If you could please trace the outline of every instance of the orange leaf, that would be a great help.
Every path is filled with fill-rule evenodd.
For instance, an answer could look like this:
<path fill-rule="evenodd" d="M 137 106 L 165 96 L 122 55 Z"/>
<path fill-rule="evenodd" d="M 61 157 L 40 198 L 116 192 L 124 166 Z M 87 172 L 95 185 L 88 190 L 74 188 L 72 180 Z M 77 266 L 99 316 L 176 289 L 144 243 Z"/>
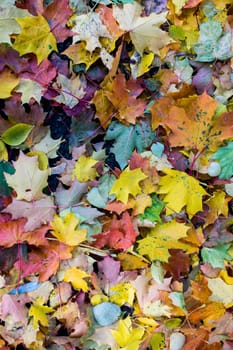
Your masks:
<path fill-rule="evenodd" d="M 116 111 L 116 116 L 120 121 L 124 121 L 128 123 L 135 124 L 136 122 L 136 118 L 143 116 L 143 113 L 146 106 L 146 100 L 136 98 L 142 93 L 143 89 L 137 82 L 131 78 L 129 81 L 126 81 L 124 74 L 119 73 L 113 81 L 112 84 L 111 89 L 105 92 L 105 95 L 112 104 L 114 108 L 117 112 Z"/>
<path fill-rule="evenodd" d="M 225 311 L 224 305 L 221 303 L 216 302 L 212 302 L 206 305 L 204 304 L 199 308 L 190 313 L 189 318 L 190 322 L 194 324 L 198 324 L 201 321 L 203 321 L 204 326 L 208 328 L 212 328 L 214 324 L 218 319 L 224 315 Z"/>
<path fill-rule="evenodd" d="M 233 112 L 225 113 L 215 119 L 214 114 L 218 104 L 215 100 L 204 92 L 201 96 L 193 96 L 177 101 L 178 106 L 172 106 L 167 116 L 164 120 L 164 125 L 170 128 L 171 132 L 168 136 L 168 140 L 173 147 L 185 147 L 188 149 L 193 149 L 201 151 L 206 147 L 213 151 L 216 150 L 217 146 L 224 140 L 232 137 L 233 129 L 232 120 L 233 122 Z"/>

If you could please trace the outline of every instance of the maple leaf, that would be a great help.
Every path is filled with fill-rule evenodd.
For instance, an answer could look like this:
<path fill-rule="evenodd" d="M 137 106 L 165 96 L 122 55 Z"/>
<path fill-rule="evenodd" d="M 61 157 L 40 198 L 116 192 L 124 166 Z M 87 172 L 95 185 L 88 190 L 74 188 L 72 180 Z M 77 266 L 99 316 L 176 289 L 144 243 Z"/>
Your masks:
<path fill-rule="evenodd" d="M 213 193 L 212 197 L 208 199 L 205 203 L 209 206 L 209 210 L 205 219 L 205 223 L 204 227 L 205 227 L 215 222 L 221 214 L 225 216 L 225 218 L 228 214 L 228 205 L 229 197 L 227 200 L 225 192 L 221 191 L 222 190 L 218 190 Z"/>
<path fill-rule="evenodd" d="M 74 33 L 74 42 L 85 40 L 86 44 L 86 49 L 92 53 L 96 48 L 101 48 L 102 46 L 99 40 L 100 37 L 111 38 L 111 36 L 106 27 L 102 22 L 99 13 L 91 12 L 90 13 L 76 16 L 72 19 L 74 26 L 72 30 Z"/>
<path fill-rule="evenodd" d="M 98 161 L 91 157 L 86 157 L 85 155 L 81 155 L 77 162 L 76 162 L 75 166 L 73 170 L 73 176 L 75 176 L 79 182 L 86 182 L 90 180 L 94 180 L 97 175 L 97 172 L 95 168 L 94 167 Z"/>
<path fill-rule="evenodd" d="M 84 96 L 86 92 L 85 90 L 86 84 L 84 80 L 81 81 L 80 77 L 79 76 L 69 79 L 64 75 L 60 74 L 58 74 L 56 81 L 53 85 L 54 89 L 60 94 L 54 98 L 56 102 L 62 103 L 72 108 L 79 103 L 80 99 L 82 99 Z"/>
<path fill-rule="evenodd" d="M 117 121 L 113 121 L 109 126 L 105 135 L 104 139 L 107 141 L 112 141 L 114 142 L 110 149 L 112 153 L 114 153 L 116 160 L 119 164 L 122 170 L 128 165 L 128 160 L 131 156 L 134 149 L 141 153 L 148 147 L 149 147 L 154 140 L 155 136 L 152 132 L 150 127 L 147 121 L 141 121 L 134 126 L 133 125 L 127 126 Z"/>
<path fill-rule="evenodd" d="M 43 224 L 50 222 L 53 218 L 55 212 L 53 200 L 48 196 L 46 196 L 36 201 L 30 202 L 17 200 L 15 197 L 13 200 L 2 212 L 10 213 L 12 215 L 12 219 L 17 219 L 23 217 L 27 219 L 27 221 L 24 227 L 24 231 L 32 231 L 39 227 Z"/>
<path fill-rule="evenodd" d="M 122 216 L 120 220 L 117 220 L 115 215 L 110 223 L 111 224 L 106 227 L 105 231 L 100 234 L 92 236 L 97 240 L 94 242 L 94 246 L 100 248 L 104 247 L 106 245 L 115 249 L 121 249 L 125 250 L 129 248 L 135 241 L 137 233 L 134 227 L 129 214 L 126 211 Z"/>
<path fill-rule="evenodd" d="M 146 106 L 146 100 L 136 98 L 142 93 L 143 89 L 137 82 L 137 81 L 131 78 L 130 80 L 126 81 L 124 74 L 120 73 L 113 79 L 111 86 L 109 83 L 107 90 L 104 93 L 104 94 L 113 105 L 113 110 L 118 112 L 114 114 L 120 121 L 124 121 L 128 123 L 135 124 L 137 118 L 143 115 L 144 110 Z M 102 95 L 103 91 L 101 91 Z"/>
<path fill-rule="evenodd" d="M 113 6 L 113 15 L 119 24 L 120 29 L 130 32 L 130 36 L 133 43 L 137 51 L 142 55 L 145 49 L 149 49 L 156 54 L 159 54 L 159 49 L 163 47 L 172 41 L 168 34 L 159 28 L 166 20 L 166 12 L 159 14 L 152 13 L 149 17 L 141 17 L 142 6 L 135 2 L 132 4 L 124 4 L 122 8 L 118 6 Z"/>
<path fill-rule="evenodd" d="M 180 224 L 175 221 L 170 222 L 156 225 L 150 232 L 148 236 L 138 241 L 138 250 L 139 254 L 143 255 L 147 255 L 151 261 L 158 260 L 164 262 L 168 262 L 168 258 L 170 257 L 169 249 L 181 249 L 186 250 L 188 247 L 188 245 L 178 240 L 186 235 L 189 227 L 184 224 Z"/>
<path fill-rule="evenodd" d="M 167 169 L 163 171 L 167 174 L 159 180 L 159 190 L 156 192 L 159 194 L 165 194 L 163 200 L 166 204 L 166 211 L 168 215 L 174 212 L 179 213 L 181 209 L 185 206 L 189 217 L 192 218 L 195 213 L 202 210 L 202 197 L 209 194 L 200 186 L 199 181 L 184 172 L 179 171 L 171 169 Z"/>
<path fill-rule="evenodd" d="M 54 0 L 53 2 L 48 5 L 43 13 L 44 18 L 45 17 L 49 24 L 52 32 L 56 38 L 58 42 L 62 42 L 70 36 L 74 35 L 73 34 L 70 29 L 66 26 L 67 22 L 71 16 L 73 12 L 70 7 L 70 5 L 68 0 Z"/>
<path fill-rule="evenodd" d="M 50 170 L 48 169 L 44 170 L 40 170 L 38 164 L 38 156 L 29 157 L 25 155 L 21 150 L 19 156 L 16 161 L 12 161 L 16 172 L 12 175 L 5 173 L 5 177 L 8 184 L 10 186 L 16 191 L 17 195 L 17 199 L 19 200 L 23 199 L 29 201 L 39 199 L 43 196 L 42 190 L 47 186 L 47 181 Z"/>
<path fill-rule="evenodd" d="M 28 267 L 30 271 L 34 265 L 36 271 L 39 275 L 39 282 L 46 281 L 52 276 L 56 274 L 57 271 L 62 260 L 66 260 L 72 257 L 71 251 L 72 247 L 69 246 L 56 241 L 50 241 L 48 247 L 47 245 L 46 250 L 44 246 L 32 250 L 28 255 L 28 260 L 26 265 L 24 268 Z"/>
<path fill-rule="evenodd" d="M 48 314 L 54 311 L 54 309 L 45 305 L 44 306 L 44 301 L 43 297 L 38 297 L 35 301 L 31 306 L 29 310 L 28 315 L 33 317 L 33 326 L 36 330 L 39 326 L 40 323 L 43 326 L 48 327 L 48 319 L 47 314 Z"/>
<path fill-rule="evenodd" d="M 230 138 L 232 134 L 232 115 L 230 114 L 224 113 L 217 117 L 214 117 L 214 113 L 218 105 L 216 101 L 204 92 L 201 96 L 192 96 L 186 99 L 182 99 L 177 103 L 181 106 L 172 106 L 167 116 L 164 120 L 164 125 L 169 127 L 172 131 L 168 136 L 170 144 L 175 147 L 182 146 L 187 148 L 201 151 L 207 147 L 211 150 L 215 150 L 222 140 Z"/>
<path fill-rule="evenodd" d="M 75 267 L 73 267 L 66 270 L 63 280 L 66 282 L 71 282 L 72 285 L 74 289 L 80 289 L 87 293 L 88 290 L 88 285 L 86 281 L 83 279 L 89 277 L 90 275 L 86 273 L 86 272 Z"/>
<path fill-rule="evenodd" d="M 130 170 L 128 166 L 120 175 L 113 185 L 110 191 L 110 194 L 116 194 L 116 199 L 126 204 L 127 204 L 128 200 L 128 198 L 130 194 L 135 197 L 136 195 L 141 193 L 143 191 L 140 187 L 139 182 L 147 178 L 147 174 L 146 176 L 139 168 L 131 170 Z"/>
<path fill-rule="evenodd" d="M 86 236 L 87 230 L 85 229 L 77 228 L 78 224 L 79 226 L 80 219 L 77 218 L 74 213 L 68 212 L 63 218 L 57 215 L 55 215 L 53 221 L 51 222 L 52 230 L 53 228 L 52 234 L 61 242 L 71 246 L 75 246 L 86 240 Z"/>
<path fill-rule="evenodd" d="M 144 334 L 144 329 L 140 327 L 134 328 L 132 327 L 132 323 L 130 317 L 125 318 L 127 319 L 121 320 L 119 321 L 118 326 L 118 330 L 111 330 L 111 332 L 118 345 L 126 350 L 138 350 Z"/>
<path fill-rule="evenodd" d="M 12 94 L 13 89 L 17 86 L 20 80 L 10 69 L 6 68 L 4 70 L 0 72 L 0 98 L 3 99 L 10 97 Z"/>
<path fill-rule="evenodd" d="M 193 324 L 197 324 L 201 321 L 202 321 L 205 327 L 211 329 L 217 320 L 224 315 L 225 311 L 225 309 L 222 303 L 216 302 L 211 302 L 207 304 L 208 305 L 203 304 L 203 307 L 198 308 L 197 310 L 193 310 L 189 315 L 189 319 Z"/>
<path fill-rule="evenodd" d="M 19 82 L 19 84 L 16 90 L 15 91 L 19 93 L 21 93 L 21 100 L 23 104 L 26 103 L 30 103 L 30 100 L 33 99 L 39 103 L 41 99 L 42 95 L 43 88 L 41 85 L 34 81 L 29 79 L 25 79 L 21 78 Z"/>
<path fill-rule="evenodd" d="M 18 18 L 16 19 L 22 29 L 21 33 L 17 36 L 13 45 L 13 48 L 19 52 L 21 56 L 28 53 L 34 53 L 37 57 L 38 64 L 40 64 L 53 50 L 57 51 L 56 39 L 55 39 L 54 35 L 50 32 L 50 28 L 47 22 L 43 16 L 39 15 L 34 17 Z"/>
<path fill-rule="evenodd" d="M 25 306 L 26 301 L 27 303 L 27 298 L 26 300 L 22 300 L 18 295 L 11 295 L 5 294 L 2 296 L 1 305 L 1 309 L 2 317 L 6 317 L 7 315 L 11 315 L 15 323 L 21 322 L 24 324 L 26 323 L 27 315 L 27 310 Z"/>
<path fill-rule="evenodd" d="M 8 221 L 1 224 L 0 231 L 0 246 L 8 247 L 12 247 L 13 245 L 23 243 L 27 241 L 29 244 L 37 246 L 42 245 L 46 246 L 48 244 L 47 240 L 45 236 L 50 227 L 48 225 L 44 225 L 37 229 L 33 231 L 27 231 L 26 233 L 25 226 L 28 220 L 25 218 L 18 218 L 20 219 Z"/>

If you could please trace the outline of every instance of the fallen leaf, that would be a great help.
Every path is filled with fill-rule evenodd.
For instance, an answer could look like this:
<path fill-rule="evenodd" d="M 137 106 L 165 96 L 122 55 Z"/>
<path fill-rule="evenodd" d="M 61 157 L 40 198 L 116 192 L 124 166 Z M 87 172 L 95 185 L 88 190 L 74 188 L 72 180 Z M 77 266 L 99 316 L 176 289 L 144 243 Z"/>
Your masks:
<path fill-rule="evenodd" d="M 20 79 L 10 69 L 6 68 L 4 70 L 0 72 L 0 98 L 3 99 L 7 98 L 11 96 L 13 91 L 17 86 L 19 83 Z"/>
<path fill-rule="evenodd" d="M 85 155 L 81 155 L 77 162 L 76 162 L 75 166 L 73 170 L 73 176 L 75 176 L 79 182 L 86 182 L 90 180 L 94 180 L 97 175 L 97 172 L 95 168 L 94 167 L 98 161 L 91 157 L 86 157 Z"/>
<path fill-rule="evenodd" d="M 141 193 L 143 191 L 142 190 L 139 184 L 142 180 L 146 179 L 147 177 L 139 168 L 132 170 L 128 168 L 126 168 L 120 175 L 120 176 L 114 183 L 110 191 L 110 194 L 115 194 L 117 199 L 125 204 L 128 202 L 128 198 L 130 194 L 135 197 L 136 195 Z"/>
<path fill-rule="evenodd" d="M 121 320 L 119 321 L 118 326 L 118 330 L 112 330 L 111 332 L 118 345 L 126 350 L 138 350 L 141 342 L 142 342 L 142 338 L 144 334 L 144 329 L 140 328 L 141 327 L 134 328 L 132 327 L 132 323 L 130 317 L 125 318 L 127 319 Z"/>
<path fill-rule="evenodd" d="M 12 219 L 16 219 L 24 217 L 27 221 L 24 227 L 24 231 L 32 231 L 39 227 L 43 224 L 46 224 L 52 221 L 55 212 L 53 200 L 49 196 L 45 196 L 40 199 L 36 201 L 29 202 L 21 200 L 18 200 L 14 197 L 13 200 L 3 211 L 12 215 Z"/>
<path fill-rule="evenodd" d="M 64 282 L 71 282 L 72 285 L 74 289 L 80 289 L 84 291 L 88 291 L 88 285 L 86 281 L 83 279 L 89 277 L 89 274 L 75 267 L 73 267 L 68 269 L 67 269 L 63 278 Z"/>
<path fill-rule="evenodd" d="M 42 191 L 47 185 L 47 181 L 50 170 L 48 169 L 44 170 L 40 170 L 38 164 L 38 156 L 29 157 L 25 155 L 21 150 L 17 161 L 13 161 L 13 165 L 15 169 L 15 173 L 11 175 L 12 174 L 5 173 L 5 177 L 8 184 L 16 191 L 17 195 L 17 200 L 24 200 L 28 201 L 40 199 L 43 195 Z"/>
<path fill-rule="evenodd" d="M 129 215 L 126 211 L 118 221 L 115 215 L 109 224 L 104 230 L 105 231 L 100 234 L 92 236 L 97 240 L 94 242 L 94 246 L 100 248 L 104 247 L 106 245 L 115 249 L 120 249 L 127 250 L 135 241 L 137 233 Z"/>
<path fill-rule="evenodd" d="M 163 200 L 166 204 L 166 213 L 170 214 L 174 212 L 179 213 L 185 205 L 189 217 L 192 218 L 197 212 L 202 210 L 202 197 L 208 193 L 200 185 L 198 181 L 184 172 L 179 171 L 171 169 L 167 169 L 163 171 L 167 174 L 160 179 L 159 183 L 160 189 L 156 192 L 159 194 L 165 194 Z"/>
<path fill-rule="evenodd" d="M 32 305 L 29 310 L 29 311 L 28 315 L 33 317 L 33 326 L 36 330 L 38 328 L 40 324 L 43 326 L 48 327 L 49 324 L 47 314 L 48 314 L 54 311 L 53 308 L 44 305 L 44 301 L 43 297 L 38 297 Z"/>
<path fill-rule="evenodd" d="M 86 235 L 87 231 L 86 229 L 78 228 L 76 227 L 79 225 L 80 219 L 77 218 L 74 213 L 69 212 L 63 217 L 61 217 L 57 215 L 55 215 L 53 221 L 51 222 L 52 232 L 53 236 L 54 236 L 61 242 L 71 246 L 76 246 L 82 242 L 86 240 Z"/>
<path fill-rule="evenodd" d="M 115 6 L 113 8 L 113 15 L 119 24 L 120 29 L 130 32 L 130 36 L 133 43 L 137 51 L 142 55 L 145 49 L 149 49 L 156 54 L 159 54 L 159 49 L 169 44 L 172 40 L 167 33 L 163 31 L 159 28 L 166 20 L 166 12 L 159 14 L 152 13 L 149 17 L 141 17 L 142 8 L 139 4 L 134 2 L 133 4 L 123 4 L 123 7 Z"/>
<path fill-rule="evenodd" d="M 16 19 L 19 24 L 21 28 L 21 33 L 17 36 L 13 45 L 13 48 L 19 52 L 21 56 L 28 53 L 33 53 L 37 56 L 38 64 L 40 64 L 53 50 L 57 51 L 57 47 L 56 42 L 54 35 L 50 32 L 50 28 L 47 22 L 43 16 L 39 15 L 34 17 L 18 18 Z"/>

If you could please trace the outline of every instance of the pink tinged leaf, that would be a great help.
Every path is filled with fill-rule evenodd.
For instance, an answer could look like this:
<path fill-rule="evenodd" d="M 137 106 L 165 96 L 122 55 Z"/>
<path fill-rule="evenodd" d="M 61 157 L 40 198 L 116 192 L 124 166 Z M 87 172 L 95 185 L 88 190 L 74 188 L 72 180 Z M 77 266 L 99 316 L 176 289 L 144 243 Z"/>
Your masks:
<path fill-rule="evenodd" d="M 12 203 L 7 206 L 8 207 L 2 211 L 11 214 L 13 219 L 17 219 L 23 217 L 27 218 L 28 220 L 24 227 L 25 231 L 30 231 L 34 230 L 38 228 L 43 224 L 47 223 L 53 220 L 53 217 L 55 212 L 53 200 L 48 196 L 40 199 L 36 201 L 28 202 L 29 201 L 18 200 L 14 197 Z"/>
<path fill-rule="evenodd" d="M 27 310 L 25 306 L 24 307 L 25 303 L 29 301 L 27 297 L 25 300 L 25 298 L 13 295 L 4 294 L 2 298 L 1 309 L 2 314 L 3 318 L 5 318 L 9 315 L 11 315 L 14 321 L 17 322 L 22 322 L 26 324 L 27 324 Z"/>
<path fill-rule="evenodd" d="M 112 282 L 117 281 L 115 280 L 119 277 L 120 269 L 120 262 L 115 260 L 109 256 L 106 256 L 102 261 L 98 262 L 98 267 L 100 272 L 102 272 L 109 281 Z"/>

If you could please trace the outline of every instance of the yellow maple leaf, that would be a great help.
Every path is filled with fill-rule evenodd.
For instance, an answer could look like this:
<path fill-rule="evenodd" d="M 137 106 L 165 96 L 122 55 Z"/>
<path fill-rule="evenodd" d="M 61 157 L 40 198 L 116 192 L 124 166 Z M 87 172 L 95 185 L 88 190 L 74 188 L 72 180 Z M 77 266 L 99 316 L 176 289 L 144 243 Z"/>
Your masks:
<path fill-rule="evenodd" d="M 34 17 L 18 18 L 16 19 L 22 29 L 21 33 L 17 36 L 13 45 L 13 48 L 18 51 L 21 56 L 28 53 L 33 53 L 37 56 L 38 64 L 40 64 L 53 50 L 57 51 L 56 39 L 50 30 L 49 24 L 43 16 L 39 15 Z"/>
<path fill-rule="evenodd" d="M 180 239 L 186 237 L 187 233 L 190 228 L 183 223 L 179 223 L 174 220 L 167 223 L 157 225 L 149 231 L 147 237 L 144 238 L 138 241 L 138 250 L 139 254 L 148 256 L 151 261 L 158 260 L 163 262 L 167 262 L 170 256 L 169 249 L 180 249 L 187 250 L 190 246 L 185 242 L 178 241 Z"/>
<path fill-rule="evenodd" d="M 44 326 L 47 327 L 48 325 L 48 319 L 47 314 L 52 312 L 54 311 L 53 308 L 52 308 L 42 304 L 44 304 L 44 300 L 43 297 L 38 297 L 32 305 L 29 310 L 29 316 L 32 316 L 33 318 L 33 326 L 36 330 L 37 327 L 38 329 L 39 323 Z"/>
<path fill-rule="evenodd" d="M 71 246 L 76 246 L 82 242 L 86 240 L 86 235 L 87 231 L 86 229 L 78 228 L 76 227 L 79 225 L 80 219 L 77 218 L 74 213 L 67 213 L 64 218 L 59 217 L 61 216 L 56 215 L 55 214 L 54 219 L 51 223 L 51 225 L 53 229 L 52 234 L 61 242 Z"/>
<path fill-rule="evenodd" d="M 110 301 L 120 306 L 126 303 L 132 305 L 134 300 L 135 293 L 135 289 L 131 284 L 126 282 L 122 282 L 110 288 L 110 292 L 111 296 L 110 297 Z"/>
<path fill-rule="evenodd" d="M 92 167 L 98 162 L 98 161 L 94 159 L 91 157 L 86 157 L 85 155 L 81 155 L 77 162 L 76 162 L 75 166 L 73 170 L 73 174 L 79 182 L 86 182 L 90 180 L 94 180 L 97 175 L 97 172 L 95 168 Z"/>
<path fill-rule="evenodd" d="M 140 344 L 142 340 L 144 334 L 144 330 L 142 327 L 134 328 L 132 327 L 132 323 L 130 317 L 125 318 L 127 319 L 121 320 L 119 321 L 118 326 L 118 330 L 111 330 L 111 332 L 115 340 L 120 347 L 121 348 L 125 350 L 138 350 Z"/>
<path fill-rule="evenodd" d="M 209 195 L 200 185 L 198 180 L 184 172 L 176 170 L 171 169 L 167 169 L 163 171 L 167 174 L 160 179 L 159 186 L 158 194 L 166 194 L 162 201 L 166 202 L 166 211 L 167 215 L 174 213 L 174 212 L 179 213 L 181 209 L 185 206 L 188 214 L 189 218 L 192 218 L 195 213 L 202 210 L 202 196 Z"/>
<path fill-rule="evenodd" d="M 212 223 L 218 218 L 220 214 L 227 216 L 228 214 L 228 203 L 230 199 L 230 197 L 226 198 L 226 194 L 224 191 L 218 190 L 214 192 L 212 197 L 208 199 L 205 203 L 208 205 L 209 209 L 205 221 L 205 227 Z"/>
<path fill-rule="evenodd" d="M 173 41 L 166 32 L 161 30 L 159 27 L 166 21 L 166 17 L 167 13 L 165 12 L 158 14 L 153 13 L 148 16 L 141 17 L 142 10 L 142 6 L 135 2 L 132 3 L 128 3 L 123 5 L 123 7 L 115 6 L 113 8 L 113 15 L 119 24 L 120 29 L 130 32 L 130 36 L 133 43 L 137 51 L 142 55 L 145 49 L 148 49 L 154 53 L 159 55 L 159 49 L 160 49 L 169 43 Z"/>
<path fill-rule="evenodd" d="M 116 194 L 117 199 L 125 204 L 128 202 L 128 198 L 130 194 L 134 196 L 134 197 L 138 194 L 140 194 L 142 190 L 139 184 L 139 182 L 147 178 L 148 176 L 146 175 L 138 168 L 131 170 L 130 170 L 128 166 L 120 175 L 119 177 L 114 183 L 110 191 L 110 195 L 112 194 Z"/>
<path fill-rule="evenodd" d="M 3 99 L 10 97 L 12 93 L 12 90 L 18 85 L 19 81 L 19 79 L 10 69 L 6 68 L 0 73 L 0 98 Z"/>
<path fill-rule="evenodd" d="M 83 279 L 90 276 L 84 271 L 75 267 L 73 267 L 68 269 L 67 269 L 63 278 L 64 282 L 71 282 L 72 285 L 74 289 L 81 289 L 85 292 L 89 291 L 88 290 L 88 283 Z"/>

